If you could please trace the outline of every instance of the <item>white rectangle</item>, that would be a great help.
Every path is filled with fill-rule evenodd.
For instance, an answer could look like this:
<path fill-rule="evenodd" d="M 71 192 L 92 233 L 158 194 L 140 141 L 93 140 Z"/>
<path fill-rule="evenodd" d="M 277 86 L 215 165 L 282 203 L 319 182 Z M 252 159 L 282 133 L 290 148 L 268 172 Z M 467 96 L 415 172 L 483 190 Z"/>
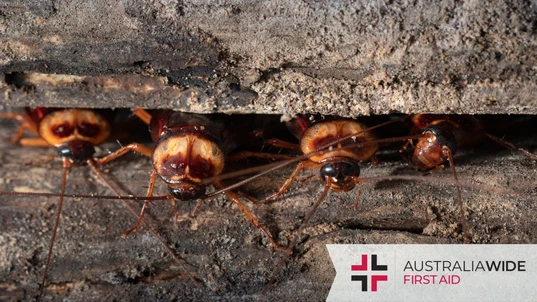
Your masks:
<path fill-rule="evenodd" d="M 533 301 L 537 300 L 537 245 L 326 245 L 336 269 L 336 276 L 328 297 L 327 301 Z"/>

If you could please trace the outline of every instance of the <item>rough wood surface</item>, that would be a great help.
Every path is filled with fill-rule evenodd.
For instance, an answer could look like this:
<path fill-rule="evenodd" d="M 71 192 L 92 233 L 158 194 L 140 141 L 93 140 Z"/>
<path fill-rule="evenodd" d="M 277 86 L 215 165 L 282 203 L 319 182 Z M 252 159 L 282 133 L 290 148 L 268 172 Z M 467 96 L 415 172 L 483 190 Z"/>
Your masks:
<path fill-rule="evenodd" d="M 0 3 L 0 104 L 15 106 L 98 107 L 163 107 L 195 112 L 274 113 L 290 116 L 302 112 L 353 116 L 398 112 L 481 113 L 536 113 L 536 6 L 534 2 L 514 0 L 490 2 L 486 5 L 479 1 L 298 1 L 228 1 L 215 3 L 211 1 L 142 0 L 126 1 L 67 1 L 23 0 Z M 25 80 L 33 73 L 74 75 L 84 77 L 79 81 L 36 83 Z"/>
<path fill-rule="evenodd" d="M 195 218 L 188 215 L 195 203 L 179 205 L 180 217 L 175 228 L 171 204 L 156 201 L 151 207 L 147 220 L 187 264 L 177 264 L 153 236 L 144 228 L 125 239 L 120 238 L 123 232 L 134 225 L 136 219 L 120 201 L 66 199 L 44 300 L 101 301 L 147 300 L 249 301 L 262 298 L 262 293 L 281 255 L 272 248 L 264 236 L 247 221 L 237 208 L 224 198 L 220 197 L 205 203 Z M 304 301 L 325 300 L 335 273 L 324 244 L 332 243 L 460 243 L 460 221 L 455 188 L 445 180 L 443 184 L 424 182 L 382 181 L 365 186 L 358 211 L 353 210 L 358 189 L 345 193 L 331 193 L 302 235 L 296 251 L 265 296 L 266 300 Z M 486 190 L 476 187 L 464 187 L 463 196 L 467 209 L 466 217 L 475 243 L 537 243 L 535 191 L 534 175 L 537 163 L 522 155 L 486 143 L 482 147 L 457 153 L 456 160 L 460 179 L 471 184 L 488 186 Z M 0 220 L 2 227 L 0 234 L 0 300 L 28 300 L 36 297 L 58 202 L 57 198 L 0 196 Z M 33 166 L 24 166 L 25 163 L 56 155 L 54 149 L 22 148 L 0 140 L 0 190 L 11 191 L 19 190 L 59 192 L 62 165 L 58 160 Z M 246 204 L 283 245 L 287 244 L 322 191 L 320 180 L 314 178 L 302 185 L 295 183 L 286 196 L 267 205 Z M 109 164 L 107 176 L 136 195 L 144 195 L 151 165 L 146 158 L 134 155 Z M 87 166 L 71 168 L 67 189 L 69 193 L 112 194 L 93 174 Z M 381 162 L 377 167 L 363 166 L 362 177 L 388 175 L 419 175 L 391 151 L 378 154 Z M 291 171 L 291 167 L 266 176 L 241 188 L 258 199 L 275 191 Z M 449 171 L 444 169 L 429 178 L 451 179 Z M 531 149 L 535 149 L 535 141 L 519 138 L 518 142 Z M 0 128 L 0 137 L 9 137 L 11 133 L 7 123 Z M 507 196 L 502 189 L 514 190 L 522 196 Z M 156 188 L 161 192 L 167 191 L 160 181 Z M 117 145 L 113 143 L 102 148 L 116 149 Z M 186 274 L 187 268 L 197 281 Z"/>

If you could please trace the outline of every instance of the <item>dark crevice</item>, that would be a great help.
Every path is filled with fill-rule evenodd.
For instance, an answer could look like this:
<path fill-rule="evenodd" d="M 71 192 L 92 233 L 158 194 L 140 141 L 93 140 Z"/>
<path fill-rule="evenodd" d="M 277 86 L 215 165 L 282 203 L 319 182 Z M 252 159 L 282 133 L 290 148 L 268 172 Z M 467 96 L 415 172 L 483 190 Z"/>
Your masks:
<path fill-rule="evenodd" d="M 363 221 L 349 220 L 338 223 L 343 229 L 354 230 L 369 230 L 405 232 L 416 234 L 423 234 L 424 229 L 430 223 L 427 221 L 422 219 L 418 219 L 413 221 L 405 220 L 392 219 L 379 220 L 371 221 Z"/>
<path fill-rule="evenodd" d="M 20 72 L 11 72 L 13 73 L 9 73 L 5 74 L 5 81 L 8 85 L 13 86 L 14 86 L 19 89 L 29 87 L 33 87 L 33 85 L 29 84 L 26 80 L 26 73 Z"/>

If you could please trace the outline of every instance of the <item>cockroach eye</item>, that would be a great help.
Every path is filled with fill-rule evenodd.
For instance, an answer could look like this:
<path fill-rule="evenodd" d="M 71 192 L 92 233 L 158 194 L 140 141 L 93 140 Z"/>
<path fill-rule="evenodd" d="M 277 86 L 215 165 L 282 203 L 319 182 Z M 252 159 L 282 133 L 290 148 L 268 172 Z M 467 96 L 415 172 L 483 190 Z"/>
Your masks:
<path fill-rule="evenodd" d="M 66 147 L 62 147 L 57 149 L 57 154 L 61 157 L 63 157 L 71 159 L 72 157 L 72 153 L 71 149 L 67 146 Z"/>
<path fill-rule="evenodd" d="M 452 131 L 449 130 L 444 127 L 440 127 L 436 125 L 434 125 L 426 127 L 422 133 L 425 134 L 426 132 L 430 132 L 434 134 L 436 138 L 437 143 L 440 145 L 444 145 L 448 147 L 451 151 L 453 153 L 455 153 L 457 149 L 457 146 L 455 137 Z"/>
<path fill-rule="evenodd" d="M 343 175 L 348 176 L 354 176 L 358 177 L 360 174 L 360 169 L 359 165 L 353 162 L 345 162 L 343 166 Z"/>
<path fill-rule="evenodd" d="M 324 180 L 329 177 L 335 177 L 337 176 L 337 172 L 335 167 L 334 167 L 333 163 L 328 163 L 324 165 L 323 165 L 321 169 L 320 170 L 320 175 L 322 178 Z"/>
<path fill-rule="evenodd" d="M 325 164 L 321 169 L 320 172 L 321 177 L 325 180 L 328 178 L 334 178 L 338 182 L 343 182 L 346 177 L 353 176 L 360 176 L 360 170 L 359 165 L 355 163 L 350 161 L 340 161 L 338 162 L 334 162 Z"/>

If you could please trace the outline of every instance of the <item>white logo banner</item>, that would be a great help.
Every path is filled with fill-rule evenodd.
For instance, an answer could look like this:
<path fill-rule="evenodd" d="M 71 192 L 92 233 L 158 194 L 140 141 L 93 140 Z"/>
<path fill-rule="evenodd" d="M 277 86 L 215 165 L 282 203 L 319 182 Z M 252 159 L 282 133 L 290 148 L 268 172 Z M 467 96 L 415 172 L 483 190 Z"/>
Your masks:
<path fill-rule="evenodd" d="M 537 245 L 408 245 L 327 245 L 328 250 L 336 271 L 336 276 L 327 299 L 329 301 L 537 301 Z"/>

